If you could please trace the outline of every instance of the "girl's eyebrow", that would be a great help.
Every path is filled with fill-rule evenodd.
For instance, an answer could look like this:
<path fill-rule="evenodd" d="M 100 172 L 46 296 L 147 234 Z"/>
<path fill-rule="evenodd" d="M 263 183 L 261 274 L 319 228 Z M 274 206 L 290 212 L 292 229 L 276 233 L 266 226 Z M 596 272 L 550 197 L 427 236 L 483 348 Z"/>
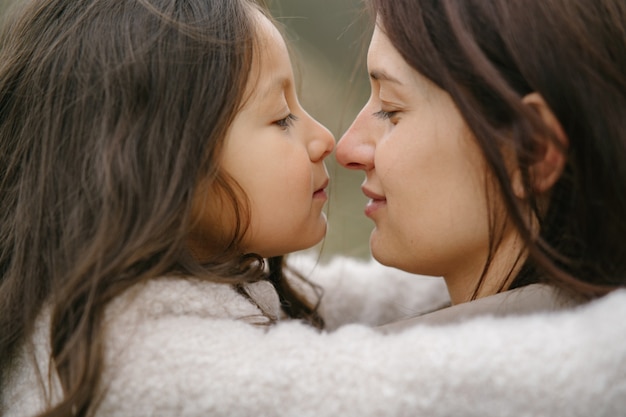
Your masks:
<path fill-rule="evenodd" d="M 289 77 L 283 76 L 279 76 L 272 79 L 270 83 L 267 84 L 266 88 L 262 89 L 261 94 L 261 98 L 275 93 L 276 92 L 280 92 L 286 89 L 291 83 Z"/>

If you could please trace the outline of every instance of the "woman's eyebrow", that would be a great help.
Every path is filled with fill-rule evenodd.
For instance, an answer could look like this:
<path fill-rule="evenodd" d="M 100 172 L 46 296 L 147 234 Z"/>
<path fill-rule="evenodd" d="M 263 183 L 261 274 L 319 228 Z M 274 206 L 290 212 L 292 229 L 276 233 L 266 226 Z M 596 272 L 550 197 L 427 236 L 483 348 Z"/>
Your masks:
<path fill-rule="evenodd" d="M 370 78 L 374 80 L 380 81 L 382 80 L 386 81 L 400 85 L 402 85 L 402 82 L 395 78 L 389 75 L 387 72 L 379 70 L 374 70 L 370 71 Z"/>

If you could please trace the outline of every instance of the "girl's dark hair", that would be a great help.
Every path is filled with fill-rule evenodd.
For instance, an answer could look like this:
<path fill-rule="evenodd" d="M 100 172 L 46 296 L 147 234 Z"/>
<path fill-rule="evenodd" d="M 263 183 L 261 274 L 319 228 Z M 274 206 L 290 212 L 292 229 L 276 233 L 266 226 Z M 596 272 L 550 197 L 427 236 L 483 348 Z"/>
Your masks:
<path fill-rule="evenodd" d="M 0 370 L 4 378 L 20 346 L 27 341 L 45 304 L 51 315 L 51 362 L 63 385 L 64 399 L 43 416 L 91 415 L 97 405 L 98 379 L 102 369 L 102 319 L 107 303 L 131 286 L 160 276 L 181 274 L 236 285 L 274 277 L 282 300 L 289 300 L 288 314 L 322 325 L 315 311 L 284 282 L 281 257 L 270 261 L 269 275 L 260 256 L 240 254 L 238 247 L 249 221 L 248 207 L 239 186 L 220 169 L 218 162 L 225 135 L 242 102 L 255 48 L 256 26 L 251 10 L 262 7 L 247 0 L 22 0 L 4 26 L 0 38 L 0 330 Z M 218 259 L 201 264 L 190 254 L 187 243 L 192 226 L 192 201 L 199 182 L 213 184 L 237 214 L 237 226 L 229 245 Z"/>
<path fill-rule="evenodd" d="M 519 274 L 502 279 L 500 290 L 538 282 L 547 282 L 585 298 L 594 298 L 626 283 L 626 4 L 621 0 L 527 0 L 370 0 L 369 5 L 380 26 L 409 65 L 449 93 L 473 134 L 486 159 L 498 193 L 528 249 L 528 256 Z M 531 186 L 530 166 L 541 139 L 552 135 L 540 118 L 520 100 L 530 92 L 539 92 L 562 125 L 569 142 L 565 171 L 551 192 L 547 210 L 541 209 L 539 199 Z M 504 148 L 515 150 L 531 212 L 525 211 L 514 195 L 502 152 Z M 491 219 L 491 259 L 500 238 L 497 219 Z M 530 213 L 539 219 L 540 236 L 534 236 L 527 221 Z M 483 275 L 476 289 L 476 296 L 489 265 L 487 258 Z"/>

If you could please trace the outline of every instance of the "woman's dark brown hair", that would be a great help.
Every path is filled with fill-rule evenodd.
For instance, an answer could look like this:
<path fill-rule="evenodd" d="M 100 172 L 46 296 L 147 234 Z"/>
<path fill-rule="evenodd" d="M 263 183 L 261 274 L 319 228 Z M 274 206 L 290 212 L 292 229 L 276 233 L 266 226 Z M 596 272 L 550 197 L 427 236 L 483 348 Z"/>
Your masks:
<path fill-rule="evenodd" d="M 64 399 L 43 416 L 91 415 L 97 406 L 98 379 L 102 369 L 102 318 L 108 302 L 133 285 L 165 275 L 179 274 L 238 285 L 267 278 L 276 283 L 288 314 L 322 325 L 314 310 L 301 300 L 285 282 L 281 258 L 271 260 L 268 275 L 259 256 L 241 254 L 237 248 L 249 220 L 246 202 L 237 184 L 220 170 L 218 162 L 225 133 L 242 103 L 255 46 L 255 21 L 251 11 L 258 6 L 247 0 L 29 0 L 20 2 L 3 27 L 0 42 L 0 348 L 1 390 L 19 348 L 27 341 L 44 306 L 51 316 L 51 365 L 61 379 Z M 213 184 L 237 214 L 237 226 L 229 245 L 218 259 L 201 264 L 187 250 L 193 195 L 199 183 Z"/>
<path fill-rule="evenodd" d="M 481 148 L 508 213 L 526 243 L 528 257 L 517 276 L 503 277 L 500 290 L 540 282 L 547 282 L 585 298 L 594 298 L 626 283 L 626 4 L 621 0 L 392 0 L 370 0 L 369 4 L 379 25 L 409 65 L 450 94 Z M 568 139 L 567 159 L 565 171 L 551 192 L 547 209 L 541 209 L 539 198 L 531 186 L 530 166 L 540 138 L 549 136 L 550 132 L 533 111 L 522 103 L 522 98 L 533 91 L 539 93 L 559 120 Z M 539 221 L 541 236 L 534 236 L 526 220 L 529 214 L 514 195 L 502 152 L 504 148 L 515 149 L 528 199 L 525 204 Z M 492 221 L 491 258 L 498 242 L 497 221 Z M 483 277 L 489 266 L 490 259 L 486 259 Z"/>

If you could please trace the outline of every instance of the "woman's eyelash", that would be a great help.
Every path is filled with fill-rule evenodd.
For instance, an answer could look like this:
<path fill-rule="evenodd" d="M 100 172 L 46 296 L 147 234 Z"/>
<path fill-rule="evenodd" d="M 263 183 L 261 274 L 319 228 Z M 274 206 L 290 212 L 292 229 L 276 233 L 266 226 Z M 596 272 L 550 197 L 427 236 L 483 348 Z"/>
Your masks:
<path fill-rule="evenodd" d="M 282 119 L 275 121 L 274 123 L 280 127 L 284 129 L 291 127 L 295 121 L 299 120 L 298 119 L 295 115 L 291 114 L 288 115 L 288 116 Z"/>
<path fill-rule="evenodd" d="M 395 111 L 389 112 L 382 110 L 379 111 L 374 113 L 373 116 L 382 120 L 388 120 L 398 113 Z"/>

